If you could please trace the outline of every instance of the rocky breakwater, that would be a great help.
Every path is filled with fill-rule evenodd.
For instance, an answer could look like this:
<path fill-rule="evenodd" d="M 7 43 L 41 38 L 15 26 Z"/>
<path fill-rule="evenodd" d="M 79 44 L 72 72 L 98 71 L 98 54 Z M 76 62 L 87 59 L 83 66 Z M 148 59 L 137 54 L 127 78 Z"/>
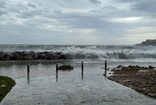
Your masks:
<path fill-rule="evenodd" d="M 155 67 L 150 66 L 148 67 L 132 66 L 131 65 L 126 67 L 121 65 L 111 70 L 114 72 L 114 75 L 109 77 L 107 77 L 111 80 L 115 81 L 131 88 L 139 92 L 154 98 L 156 98 L 156 71 Z"/>
<path fill-rule="evenodd" d="M 55 52 L 57 53 L 53 52 L 37 52 L 29 51 L 31 52 L 24 51 L 20 51 L 22 52 L 0 52 L 0 60 L 4 61 L 13 60 L 55 60 L 66 59 L 66 55 L 61 52 Z"/>

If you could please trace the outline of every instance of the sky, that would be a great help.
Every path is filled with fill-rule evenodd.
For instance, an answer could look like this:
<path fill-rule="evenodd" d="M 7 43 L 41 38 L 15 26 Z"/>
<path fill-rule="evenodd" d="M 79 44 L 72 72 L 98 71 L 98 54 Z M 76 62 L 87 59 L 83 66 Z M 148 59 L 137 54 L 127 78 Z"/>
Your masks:
<path fill-rule="evenodd" d="M 141 42 L 147 39 L 156 39 L 156 14 L 155 12 L 156 8 L 155 3 L 156 5 L 156 0 L 0 0 L 0 44 L 39 44 L 62 45 L 133 45 Z"/>

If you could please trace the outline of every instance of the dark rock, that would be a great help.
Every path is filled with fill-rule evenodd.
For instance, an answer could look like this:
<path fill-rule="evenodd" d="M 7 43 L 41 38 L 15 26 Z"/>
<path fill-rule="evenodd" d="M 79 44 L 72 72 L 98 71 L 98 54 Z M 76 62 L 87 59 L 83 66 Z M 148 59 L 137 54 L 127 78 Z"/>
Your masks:
<path fill-rule="evenodd" d="M 67 59 L 66 55 L 65 54 L 61 54 L 60 57 L 60 59 Z"/>
<path fill-rule="evenodd" d="M 69 65 L 61 65 L 63 66 L 59 66 L 58 69 L 59 70 L 73 70 L 73 66 Z"/>
<path fill-rule="evenodd" d="M 52 60 L 56 60 L 60 59 L 60 55 L 59 55 L 55 53 L 50 53 L 46 55 L 47 57 L 47 59 Z"/>
<path fill-rule="evenodd" d="M 73 54 L 66 54 L 66 59 L 74 59 L 75 57 L 75 55 Z"/>
<path fill-rule="evenodd" d="M 124 66 L 120 65 L 118 66 L 116 67 L 119 68 L 123 67 Z"/>
<path fill-rule="evenodd" d="M 61 52 L 56 52 L 55 54 L 60 55 L 64 54 Z"/>
<path fill-rule="evenodd" d="M 21 52 L 16 52 L 12 53 L 14 56 L 14 60 L 31 60 L 35 59 L 35 52 L 29 52 L 23 51 Z"/>
<path fill-rule="evenodd" d="M 0 52 L 0 60 L 53 60 L 66 59 L 66 55 L 61 52 L 57 53 L 59 52 L 56 53 L 52 52 L 36 52 L 32 51 L 28 52 L 26 51 L 23 51 L 19 52 L 11 52 L 13 53 L 7 52 Z"/>
<path fill-rule="evenodd" d="M 14 55 L 8 52 L 0 52 L 0 60 L 12 60 L 14 56 L 12 56 Z"/>
<path fill-rule="evenodd" d="M 39 60 L 56 60 L 60 59 L 60 55 L 56 54 L 58 53 L 48 52 L 38 52 L 37 55 L 36 59 Z"/>
<path fill-rule="evenodd" d="M 130 68 L 130 69 L 134 67 L 135 66 L 130 65 L 126 68 Z"/>
<path fill-rule="evenodd" d="M 156 68 L 150 65 L 148 68 L 150 69 L 154 69 Z"/>

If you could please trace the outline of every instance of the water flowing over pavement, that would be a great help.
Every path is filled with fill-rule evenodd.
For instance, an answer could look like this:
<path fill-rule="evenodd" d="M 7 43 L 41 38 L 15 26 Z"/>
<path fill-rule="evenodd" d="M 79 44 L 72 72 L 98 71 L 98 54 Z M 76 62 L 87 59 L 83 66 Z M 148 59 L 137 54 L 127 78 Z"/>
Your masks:
<path fill-rule="evenodd" d="M 55 65 L 51 66 L 52 65 L 36 65 L 31 67 L 30 70 L 30 77 L 29 82 L 25 75 L 27 74 L 23 72 L 24 75 L 19 76 L 21 77 L 14 77 L 16 82 L 16 85 L 2 102 L 3 105 L 156 105 L 156 100 L 143 95 L 131 89 L 114 82 L 109 80 L 102 76 L 104 71 L 101 69 L 102 65 L 92 64 L 86 64 L 84 67 L 84 72 L 82 76 L 80 65 L 76 64 L 75 66 L 74 64 L 74 70 L 69 72 L 69 71 L 64 72 L 62 71 L 58 71 L 58 76 L 55 75 Z M 16 68 L 18 67 L 14 66 L 9 68 L 11 68 L 17 72 L 19 71 L 14 69 L 27 69 L 23 67 Z M 42 73 L 39 69 L 40 68 L 42 68 Z M 6 71 L 8 72 L 8 75 L 11 70 L 10 71 Z M 35 76 L 34 72 L 35 70 L 36 74 Z M 38 69 L 37 71 L 36 68 L 38 68 Z M 3 72 L 0 71 L 2 74 Z"/>

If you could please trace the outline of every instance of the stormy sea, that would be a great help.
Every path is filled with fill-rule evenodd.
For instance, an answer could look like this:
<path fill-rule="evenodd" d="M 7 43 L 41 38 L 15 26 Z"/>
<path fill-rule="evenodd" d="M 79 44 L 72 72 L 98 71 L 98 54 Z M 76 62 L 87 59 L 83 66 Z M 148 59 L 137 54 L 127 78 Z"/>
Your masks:
<path fill-rule="evenodd" d="M 109 70 L 120 65 L 124 66 L 133 65 L 145 66 L 147 67 L 150 65 L 155 67 L 156 57 L 156 46 L 143 46 L 129 45 L 131 46 L 124 45 L 118 46 L 112 45 L 108 46 L 102 45 L 0 45 L 0 75 L 7 76 L 12 78 L 16 81 L 16 85 L 11 91 L 3 100 L 1 103 L 3 105 L 133 105 L 155 105 L 156 100 L 139 93 L 130 88 L 124 86 L 120 84 L 107 79 L 103 76 L 104 72 L 105 64 L 105 60 L 107 60 L 108 76 L 114 74 Z M 72 66 L 73 70 L 69 70 L 64 71 L 60 70 L 56 71 L 56 63 L 59 66 L 68 64 Z M 34 55 L 34 60 L 28 59 L 24 60 L 26 55 Z M 19 56 L 19 59 L 15 60 L 15 56 L 19 54 L 23 54 L 25 56 Z M 82 60 L 83 62 L 83 70 L 82 67 Z M 29 73 L 28 70 L 28 64 L 29 66 Z M 59 59 L 62 57 L 63 59 Z"/>
<path fill-rule="evenodd" d="M 141 61 L 148 61 L 146 62 L 156 61 L 156 47 L 154 46 L 138 46 L 134 45 L 128 46 L 123 45 L 119 46 L 112 45 L 108 46 L 102 45 L 0 45 L 0 52 L 10 53 L 17 52 L 31 52 L 40 53 L 47 52 L 58 53 L 62 53 L 66 55 L 66 58 L 64 59 L 87 59 L 102 60 L 106 60 L 104 59 L 111 60 L 125 60 L 132 61 L 130 60 L 136 61 L 140 60 Z"/>

